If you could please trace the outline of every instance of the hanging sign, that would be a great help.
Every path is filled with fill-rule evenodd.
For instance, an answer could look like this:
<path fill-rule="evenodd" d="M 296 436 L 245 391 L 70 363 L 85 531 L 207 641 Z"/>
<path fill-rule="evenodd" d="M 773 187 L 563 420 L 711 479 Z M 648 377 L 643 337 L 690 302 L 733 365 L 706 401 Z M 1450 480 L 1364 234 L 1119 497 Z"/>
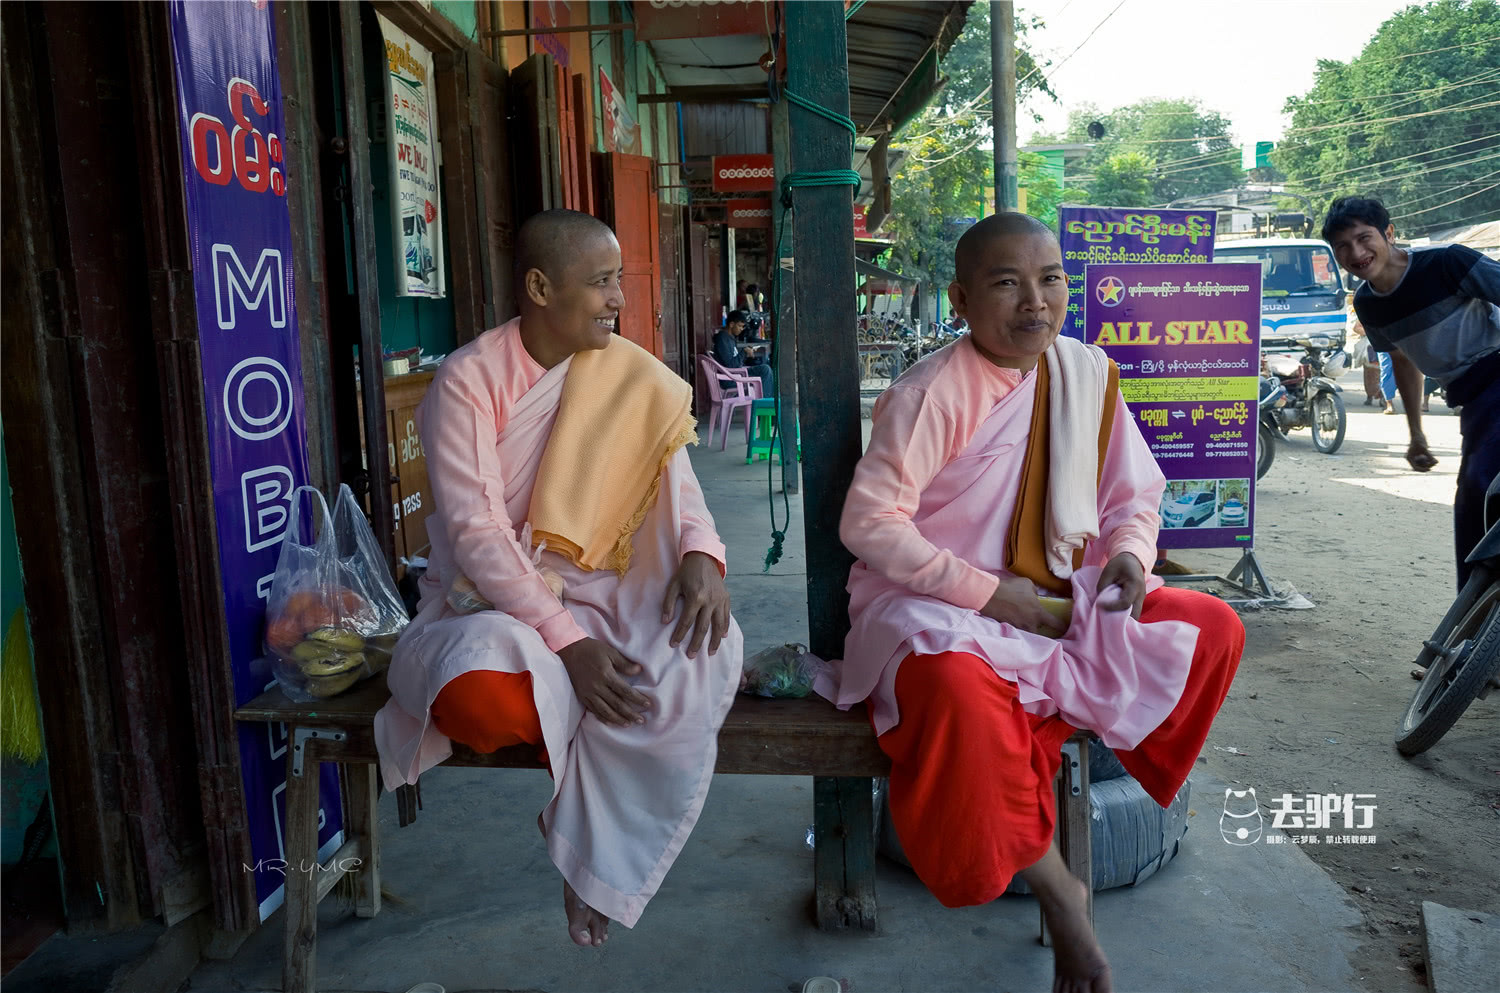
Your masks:
<path fill-rule="evenodd" d="M 747 34 L 768 35 L 774 15 L 765 0 L 637 0 L 631 4 L 634 16 L 637 41 L 729 36 Z"/>
<path fill-rule="evenodd" d="M 772 154 L 734 154 L 730 155 L 717 155 L 712 157 L 712 188 L 714 192 L 753 192 L 774 190 L 775 186 L 775 175 Z"/>
<path fill-rule="evenodd" d="M 308 479 L 303 398 L 284 149 L 284 124 L 271 10 L 265 4 L 177 2 L 170 4 L 171 44 L 177 87 L 187 229 L 190 242 L 220 567 L 235 703 L 244 704 L 274 684 L 268 671 L 259 666 L 266 604 L 282 541 L 293 521 L 292 496 Z M 261 921 L 284 899 L 286 738 L 283 725 L 241 725 L 239 743 L 252 864 L 237 868 L 253 873 Z M 330 763 L 322 769 L 319 820 L 320 859 L 326 859 L 343 841 L 337 769 Z"/>
<path fill-rule="evenodd" d="M 749 198 L 730 201 L 727 205 L 727 225 L 731 227 L 750 228 L 771 226 L 771 201 L 767 198 Z"/>
<path fill-rule="evenodd" d="M 380 14 L 376 14 L 384 41 L 387 66 L 385 81 L 388 163 L 391 180 L 390 207 L 392 212 L 394 264 L 396 268 L 396 291 L 398 296 L 438 298 L 446 295 L 441 247 L 441 194 L 439 189 L 435 107 L 433 95 L 433 64 L 430 52 Z"/>
<path fill-rule="evenodd" d="M 1100 346 L 1120 367 L 1120 390 L 1168 482 L 1159 510 L 1161 517 L 1159 548 L 1253 547 L 1254 501 L 1257 432 L 1261 270 L 1259 262 L 1198 264 L 1091 264 L 1086 267 L 1086 342 Z"/>
<path fill-rule="evenodd" d="M 604 70 L 599 68 L 600 102 L 606 151 L 628 154 L 640 154 L 640 138 L 638 125 L 626 105 L 624 94 L 616 88 Z"/>
<path fill-rule="evenodd" d="M 569 4 L 560 0 L 540 0 L 527 5 L 531 15 L 531 28 L 536 29 L 552 27 L 564 27 L 570 24 Z M 570 52 L 565 38 L 556 34 L 546 33 L 531 36 L 531 50 L 533 54 L 545 52 L 551 55 L 560 66 L 567 68 L 570 63 Z"/>
<path fill-rule="evenodd" d="M 1082 339 L 1084 331 L 1084 266 L 1093 263 L 1199 263 L 1212 262 L 1216 214 L 1213 210 L 1154 210 L 1138 208 L 1095 207 L 1065 207 L 1058 208 L 1059 232 L 1064 268 L 1069 284 L 1069 315 L 1062 328 L 1063 334 Z"/>

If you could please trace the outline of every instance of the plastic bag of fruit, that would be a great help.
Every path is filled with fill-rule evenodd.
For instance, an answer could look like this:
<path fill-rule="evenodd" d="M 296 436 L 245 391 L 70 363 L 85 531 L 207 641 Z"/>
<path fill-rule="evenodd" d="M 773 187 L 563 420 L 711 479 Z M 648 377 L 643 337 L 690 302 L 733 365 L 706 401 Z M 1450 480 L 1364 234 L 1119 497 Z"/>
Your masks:
<path fill-rule="evenodd" d="M 333 697 L 388 666 L 393 648 L 409 618 L 367 520 L 348 485 L 342 485 L 331 514 L 322 494 L 312 486 L 299 487 L 295 495 L 298 522 L 283 541 L 269 596 L 265 640 L 277 682 L 290 697 L 302 702 Z M 310 545 L 303 542 L 305 527 L 316 524 L 316 536 Z M 310 494 L 308 503 L 302 503 L 302 494 Z"/>

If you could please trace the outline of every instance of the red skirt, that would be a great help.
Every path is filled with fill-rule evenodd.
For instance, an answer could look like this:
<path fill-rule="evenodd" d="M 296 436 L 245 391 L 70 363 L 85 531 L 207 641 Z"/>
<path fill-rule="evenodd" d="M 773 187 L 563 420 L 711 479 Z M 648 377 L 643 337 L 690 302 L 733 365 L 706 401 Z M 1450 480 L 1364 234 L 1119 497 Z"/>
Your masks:
<path fill-rule="evenodd" d="M 892 817 L 904 851 L 917 875 L 946 907 L 983 904 L 1000 896 L 1017 872 L 1036 863 L 1053 843 L 1056 805 L 1053 783 L 1061 761 L 1060 747 L 1076 730 L 1058 715 L 1042 718 L 1026 713 L 1019 702 L 1017 684 L 999 677 L 987 661 L 969 653 L 949 652 L 938 655 L 908 655 L 902 662 L 894 685 L 901 722 L 877 739 L 892 762 L 889 796 Z M 1184 692 L 1168 717 L 1133 750 L 1117 752 L 1123 766 L 1165 808 L 1188 777 L 1236 671 L 1244 645 L 1244 629 L 1233 609 L 1211 595 L 1164 587 L 1146 596 L 1140 621 L 1183 620 L 1200 629 Z"/>
<path fill-rule="evenodd" d="M 468 746 L 479 753 L 489 753 L 504 747 L 525 744 L 537 746 L 539 761 L 547 762 L 540 719 L 534 700 L 531 674 L 527 672 L 514 673 L 485 670 L 470 670 L 445 683 L 434 700 L 431 709 L 431 719 L 437 730 L 447 737 Z"/>

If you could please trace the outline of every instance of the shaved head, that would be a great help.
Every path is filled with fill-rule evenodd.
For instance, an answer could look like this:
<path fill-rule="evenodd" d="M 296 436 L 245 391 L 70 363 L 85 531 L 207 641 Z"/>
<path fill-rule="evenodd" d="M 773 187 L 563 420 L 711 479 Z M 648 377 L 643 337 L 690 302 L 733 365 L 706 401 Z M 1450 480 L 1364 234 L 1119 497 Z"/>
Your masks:
<path fill-rule="evenodd" d="M 960 237 L 955 250 L 955 271 L 957 280 L 966 285 L 970 284 L 973 271 L 988 245 L 997 240 L 1030 236 L 1040 236 L 1056 241 L 1056 237 L 1052 230 L 1037 218 L 1025 213 L 1008 211 L 995 214 L 980 220 L 972 226 Z"/>
<path fill-rule="evenodd" d="M 569 264 L 576 262 L 599 241 L 613 238 L 613 232 L 606 224 L 588 214 L 560 208 L 541 212 L 530 217 L 522 224 L 515 241 L 513 275 L 518 296 L 525 296 L 525 279 L 528 272 L 536 268 L 555 282 L 562 278 Z"/>

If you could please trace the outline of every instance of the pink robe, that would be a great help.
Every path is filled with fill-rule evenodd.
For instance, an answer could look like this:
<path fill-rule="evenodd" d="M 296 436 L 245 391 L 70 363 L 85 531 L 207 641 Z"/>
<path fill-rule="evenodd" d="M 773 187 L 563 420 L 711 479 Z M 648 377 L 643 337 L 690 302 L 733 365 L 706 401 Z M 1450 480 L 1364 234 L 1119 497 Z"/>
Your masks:
<path fill-rule="evenodd" d="M 529 672 L 554 779 L 554 794 L 541 815 L 550 857 L 582 899 L 610 918 L 632 928 L 696 824 L 714 770 L 718 730 L 734 700 L 743 658 L 742 634 L 734 621 L 718 652 L 691 659 L 668 643 L 673 625 L 661 623 L 661 603 L 667 583 L 687 551 L 704 551 L 723 563 L 724 555 L 685 450 L 675 453 L 664 474 L 659 497 L 635 537 L 633 564 L 623 578 L 608 570 L 586 572 L 548 550 L 539 559 L 563 576 L 565 607 L 554 598 L 518 539 L 571 360 L 543 371 L 521 347 L 516 320 L 462 348 L 443 364 L 418 415 L 437 509 L 428 522 L 432 545 L 419 613 L 396 646 L 388 677 L 393 699 L 376 715 L 376 736 L 386 788 L 410 783 L 452 754 L 451 742 L 430 721 L 430 707 L 445 683 L 467 671 Z M 645 669 L 627 680 L 654 701 L 644 726 L 610 727 L 584 711 L 556 651 L 584 636 L 606 641 Z M 459 615 L 445 602 L 448 585 L 462 571 L 499 610 Z"/>
<path fill-rule="evenodd" d="M 1148 592 L 1163 584 L 1149 573 L 1165 481 L 1122 399 L 1118 404 L 1098 492 L 1100 538 L 1086 547 L 1083 567 L 1071 578 L 1075 613 L 1061 640 L 1024 632 L 979 614 L 1006 570 L 1005 549 L 1030 428 L 1036 376 L 989 365 L 966 338 L 916 367 L 882 396 L 868 451 L 858 467 L 841 523 L 842 540 L 859 557 L 849 578 L 851 627 L 842 660 L 817 690 L 844 709 L 868 698 L 877 734 L 900 722 L 894 686 L 900 663 L 910 653 L 968 652 L 987 660 L 999 676 L 1018 684 L 1021 706 L 1040 717 L 1060 713 L 1069 724 L 1093 730 L 1111 747 L 1130 750 L 1165 719 L 1183 692 L 1198 633 L 1192 625 L 1176 621 L 1142 625 L 1125 612 L 1096 608 L 1098 571 L 1113 555 L 1129 551 L 1144 563 Z M 1082 443 L 1095 443 L 1092 429 Z"/>

